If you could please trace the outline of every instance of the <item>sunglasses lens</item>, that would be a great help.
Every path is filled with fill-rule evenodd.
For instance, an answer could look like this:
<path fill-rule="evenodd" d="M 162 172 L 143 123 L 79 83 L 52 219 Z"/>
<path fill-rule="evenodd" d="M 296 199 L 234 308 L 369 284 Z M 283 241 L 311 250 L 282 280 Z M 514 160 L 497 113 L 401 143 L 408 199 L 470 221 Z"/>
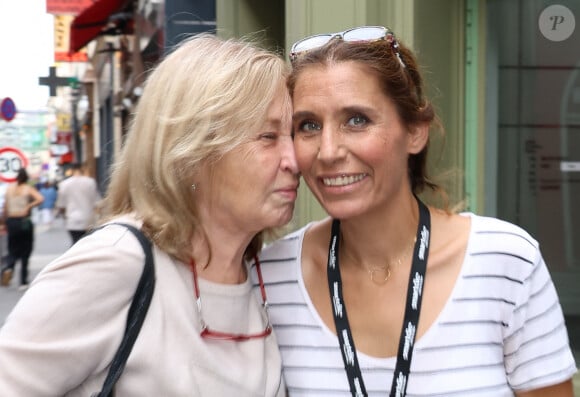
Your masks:
<path fill-rule="evenodd" d="M 369 26 L 367 27 L 363 27 L 357 28 L 344 32 L 343 37 L 343 41 L 359 41 L 376 40 L 384 38 L 386 36 L 387 30 L 382 27 L 377 27 Z"/>
<path fill-rule="evenodd" d="M 326 44 L 332 37 L 332 35 L 315 35 L 317 36 L 312 36 L 304 39 L 295 43 L 291 49 L 292 53 L 298 53 L 311 50 L 322 46 Z"/>
<path fill-rule="evenodd" d="M 325 34 L 314 35 L 303 39 L 295 43 L 291 49 L 290 59 L 293 63 L 300 53 L 312 50 L 321 47 L 325 45 L 334 38 L 341 39 L 346 42 L 363 42 L 381 40 L 385 39 L 398 58 L 402 66 L 405 67 L 398 50 L 398 45 L 392 32 L 387 28 L 380 26 L 364 26 L 347 30 L 341 33 Z"/>

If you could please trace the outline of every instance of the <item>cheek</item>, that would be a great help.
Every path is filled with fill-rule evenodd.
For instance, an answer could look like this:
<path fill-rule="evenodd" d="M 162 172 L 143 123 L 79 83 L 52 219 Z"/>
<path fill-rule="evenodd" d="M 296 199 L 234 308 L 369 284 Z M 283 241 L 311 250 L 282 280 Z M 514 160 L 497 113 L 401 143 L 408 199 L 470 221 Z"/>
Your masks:
<path fill-rule="evenodd" d="M 381 164 L 389 163 L 394 160 L 394 156 L 396 156 L 396 152 L 389 150 L 387 146 L 382 143 L 378 142 L 374 145 L 361 145 L 356 149 L 359 154 L 364 159 L 369 163 L 374 165 Z"/>
<path fill-rule="evenodd" d="M 318 148 L 314 140 L 304 141 L 305 140 L 296 139 L 294 142 L 294 147 L 297 164 L 301 172 L 307 169 L 309 169 L 312 164 L 312 162 L 316 159 Z"/>
<path fill-rule="evenodd" d="M 398 159 L 403 159 L 407 157 L 406 142 L 404 139 L 399 139 L 398 135 L 394 134 L 388 135 L 378 133 L 371 136 L 372 138 L 365 141 L 361 141 L 358 145 L 352 145 L 352 150 L 355 151 L 365 158 L 371 163 L 376 164 L 393 163 L 398 161 Z"/>

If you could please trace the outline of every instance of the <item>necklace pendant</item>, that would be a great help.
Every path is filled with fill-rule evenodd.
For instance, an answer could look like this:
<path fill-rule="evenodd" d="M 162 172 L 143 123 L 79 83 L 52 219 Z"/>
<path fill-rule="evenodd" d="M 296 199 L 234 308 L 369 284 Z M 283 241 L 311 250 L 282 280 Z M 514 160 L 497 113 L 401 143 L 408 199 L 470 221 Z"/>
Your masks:
<path fill-rule="evenodd" d="M 378 285 L 382 285 L 386 283 L 390 277 L 391 273 L 390 266 L 386 266 L 388 267 L 372 267 L 367 269 L 368 273 L 370 274 L 371 280 L 374 283 Z"/>

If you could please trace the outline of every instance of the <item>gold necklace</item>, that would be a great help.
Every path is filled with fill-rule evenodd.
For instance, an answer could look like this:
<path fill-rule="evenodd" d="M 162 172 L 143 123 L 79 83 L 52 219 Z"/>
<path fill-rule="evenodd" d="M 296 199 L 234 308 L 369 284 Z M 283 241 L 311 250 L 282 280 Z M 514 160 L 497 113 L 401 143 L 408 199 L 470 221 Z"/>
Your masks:
<path fill-rule="evenodd" d="M 382 285 L 387 282 L 391 275 L 391 267 L 389 262 L 387 265 L 379 266 L 378 265 L 372 266 L 367 266 L 367 271 L 370 275 L 371 281 L 378 285 Z M 384 278 L 375 278 L 375 274 L 380 272 L 383 274 Z M 400 266 L 401 261 L 399 258 L 398 263 Z"/>
<path fill-rule="evenodd" d="M 380 285 L 384 285 L 389 279 L 391 275 L 391 264 L 390 262 L 384 265 L 372 265 L 374 266 L 365 265 L 367 272 L 370 276 L 371 280 L 374 284 Z M 403 260 L 406 256 L 409 250 L 414 246 L 416 239 L 414 236 L 410 244 L 403 252 L 400 257 L 396 261 L 397 266 L 401 266 Z M 356 261 L 348 254 L 346 255 L 354 261 Z"/>

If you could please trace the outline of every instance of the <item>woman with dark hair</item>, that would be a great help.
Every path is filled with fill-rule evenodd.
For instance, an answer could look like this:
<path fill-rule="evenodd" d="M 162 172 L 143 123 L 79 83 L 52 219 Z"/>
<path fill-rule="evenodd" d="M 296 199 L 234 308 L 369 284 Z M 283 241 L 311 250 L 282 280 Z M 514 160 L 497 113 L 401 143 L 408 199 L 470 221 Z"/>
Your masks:
<path fill-rule="evenodd" d="M 9 285 L 13 274 L 16 262 L 21 260 L 20 285 L 20 289 L 26 289 L 28 285 L 28 263 L 33 249 L 34 233 L 34 226 L 31 220 L 31 212 L 33 208 L 41 204 L 44 200 L 43 196 L 39 193 L 37 189 L 28 184 L 28 173 L 24 168 L 20 168 L 17 174 L 16 182 L 8 187 L 6 192 L 3 211 L 8 237 L 8 254 L 6 266 L 2 271 L 0 283 L 3 287 Z"/>
<path fill-rule="evenodd" d="M 293 102 L 293 133 L 297 164 L 306 183 L 330 217 L 312 223 L 264 249 L 261 259 L 273 324 L 282 353 L 284 373 L 290 396 L 451 396 L 572 396 L 571 379 L 576 370 L 558 297 L 536 240 L 519 227 L 501 220 L 429 206 L 418 199 L 421 192 L 443 191 L 427 174 L 426 162 L 431 127 L 438 122 L 433 106 L 425 96 L 422 79 L 415 56 L 385 27 L 365 26 L 338 33 L 313 36 L 297 42 L 292 49 L 292 72 L 288 82 Z"/>

